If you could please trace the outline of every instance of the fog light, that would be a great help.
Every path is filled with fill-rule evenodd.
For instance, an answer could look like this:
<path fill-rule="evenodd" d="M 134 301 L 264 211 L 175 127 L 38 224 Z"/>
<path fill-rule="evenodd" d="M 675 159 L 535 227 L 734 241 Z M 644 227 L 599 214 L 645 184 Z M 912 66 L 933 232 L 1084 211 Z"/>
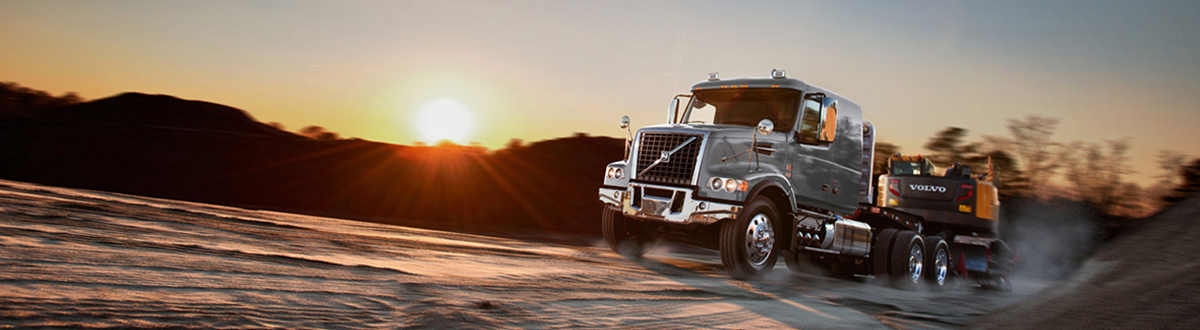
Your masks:
<path fill-rule="evenodd" d="M 697 204 L 697 210 L 701 211 L 705 210 L 707 206 L 706 204 L 707 203 L 702 201 Z"/>
<path fill-rule="evenodd" d="M 615 179 L 619 179 L 623 178 L 623 169 L 619 168 L 616 168 L 615 171 L 614 176 Z"/>

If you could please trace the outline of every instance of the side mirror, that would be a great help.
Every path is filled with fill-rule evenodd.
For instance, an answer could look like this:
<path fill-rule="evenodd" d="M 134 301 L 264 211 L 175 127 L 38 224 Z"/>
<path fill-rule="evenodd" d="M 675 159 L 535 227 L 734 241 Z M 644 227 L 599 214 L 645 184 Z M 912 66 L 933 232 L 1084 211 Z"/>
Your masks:
<path fill-rule="evenodd" d="M 677 117 L 678 109 L 680 101 L 677 97 L 671 100 L 669 105 L 668 112 L 668 119 L 667 124 L 674 124 Z"/>
<path fill-rule="evenodd" d="M 773 132 L 774 126 L 772 121 L 768 119 L 762 119 L 759 123 L 756 129 L 758 133 L 763 135 L 767 135 Z"/>
<path fill-rule="evenodd" d="M 818 142 L 831 142 L 835 139 L 835 135 L 837 127 L 837 101 L 830 97 L 824 97 L 822 107 L 820 113 L 820 124 L 818 134 Z"/>
<path fill-rule="evenodd" d="M 630 117 L 627 115 L 623 115 L 620 120 L 620 128 L 627 130 L 627 137 L 625 141 L 625 159 L 628 160 L 629 158 L 630 149 L 633 138 L 632 133 L 630 129 Z"/>

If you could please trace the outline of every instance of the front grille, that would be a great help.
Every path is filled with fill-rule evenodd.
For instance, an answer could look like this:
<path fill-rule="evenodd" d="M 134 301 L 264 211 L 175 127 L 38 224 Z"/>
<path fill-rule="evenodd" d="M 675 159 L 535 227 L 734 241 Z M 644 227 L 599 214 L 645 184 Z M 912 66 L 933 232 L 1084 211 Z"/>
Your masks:
<path fill-rule="evenodd" d="M 635 178 L 642 180 L 674 184 L 691 184 L 692 178 L 698 158 L 703 138 L 700 134 L 657 132 L 642 132 L 639 139 Z M 660 158 L 663 152 L 673 150 L 692 138 L 696 138 L 670 156 L 667 161 L 661 162 L 651 168 L 650 165 Z M 648 166 L 649 170 L 642 174 Z"/>

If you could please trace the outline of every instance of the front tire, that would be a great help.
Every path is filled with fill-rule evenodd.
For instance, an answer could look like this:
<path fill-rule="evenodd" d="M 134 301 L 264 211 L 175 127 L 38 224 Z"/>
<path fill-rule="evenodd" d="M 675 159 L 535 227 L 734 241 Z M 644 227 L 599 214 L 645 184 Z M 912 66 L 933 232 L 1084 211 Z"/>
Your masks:
<path fill-rule="evenodd" d="M 779 221 L 778 213 L 771 201 L 765 198 L 760 197 L 755 199 L 742 210 L 736 219 L 726 220 L 722 222 L 719 240 L 721 260 L 730 276 L 736 279 L 745 280 L 758 279 L 765 273 L 774 268 L 777 258 L 776 238 L 775 229 Z"/>
<path fill-rule="evenodd" d="M 611 207 L 605 206 L 603 211 L 602 222 L 602 232 L 609 247 L 615 252 L 622 256 L 633 259 L 639 259 L 655 245 L 655 240 L 649 235 L 641 231 L 637 226 L 635 222 L 627 218 L 617 210 Z"/>

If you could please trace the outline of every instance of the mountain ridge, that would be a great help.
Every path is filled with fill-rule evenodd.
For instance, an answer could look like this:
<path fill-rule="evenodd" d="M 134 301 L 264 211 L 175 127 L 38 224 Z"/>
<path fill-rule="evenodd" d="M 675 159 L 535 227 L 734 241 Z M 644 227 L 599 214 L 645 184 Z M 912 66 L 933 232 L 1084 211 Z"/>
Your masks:
<path fill-rule="evenodd" d="M 473 232 L 502 232 L 510 230 L 598 234 L 600 205 L 595 196 L 605 164 L 622 157 L 623 140 L 580 134 L 487 153 L 452 147 L 412 147 L 361 140 L 314 140 L 259 123 L 242 110 L 208 102 L 184 100 L 173 96 L 127 93 L 111 97 L 39 112 L 29 117 L 0 119 L 0 178 L 44 184 L 229 205 Z"/>

